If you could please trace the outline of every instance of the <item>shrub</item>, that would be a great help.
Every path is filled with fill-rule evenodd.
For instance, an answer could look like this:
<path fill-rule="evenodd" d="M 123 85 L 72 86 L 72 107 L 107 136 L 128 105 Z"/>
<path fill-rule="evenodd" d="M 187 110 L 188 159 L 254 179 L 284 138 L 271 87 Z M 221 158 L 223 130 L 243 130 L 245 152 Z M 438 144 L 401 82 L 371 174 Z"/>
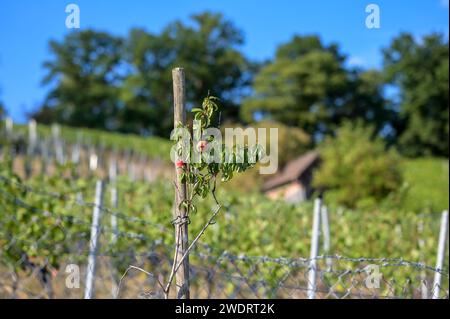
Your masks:
<path fill-rule="evenodd" d="M 400 169 L 400 159 L 393 150 L 387 150 L 385 144 L 381 138 L 375 137 L 373 129 L 364 127 L 360 124 L 345 123 L 342 127 L 338 129 L 335 137 L 326 138 L 319 148 L 322 160 L 322 165 L 314 175 L 314 185 L 319 188 L 325 189 L 327 200 L 351 208 L 365 206 L 371 206 L 379 202 L 391 193 L 399 188 L 402 183 L 402 175 Z"/>

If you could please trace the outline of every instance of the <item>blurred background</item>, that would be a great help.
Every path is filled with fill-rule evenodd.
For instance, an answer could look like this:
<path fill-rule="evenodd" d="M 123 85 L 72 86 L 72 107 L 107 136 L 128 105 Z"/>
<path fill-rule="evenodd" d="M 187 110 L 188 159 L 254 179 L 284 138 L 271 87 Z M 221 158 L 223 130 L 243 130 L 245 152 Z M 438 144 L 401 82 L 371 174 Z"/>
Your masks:
<path fill-rule="evenodd" d="M 116 162 L 118 198 L 106 200 L 127 217 L 115 227 L 126 233 L 133 232 L 170 242 L 171 232 L 159 234 L 129 220 L 130 216 L 170 227 L 173 170 L 169 158 L 169 135 L 173 126 L 172 69 L 181 65 L 186 71 L 187 109 L 200 106 L 203 98 L 209 94 L 220 98 L 220 127 L 279 128 L 279 170 L 271 176 L 260 175 L 257 169 L 238 175 L 229 183 L 223 183 L 219 194 L 226 205 L 226 212 L 205 242 L 212 247 L 237 253 L 276 256 L 305 256 L 309 254 L 312 200 L 322 193 L 330 215 L 332 239 L 328 252 L 350 256 L 399 257 L 434 264 L 441 212 L 449 207 L 449 4 L 448 0 L 379 1 L 255 1 L 103 1 L 73 1 L 79 10 L 79 26 L 72 10 L 65 11 L 69 1 L 3 1 L 0 5 L 0 120 L 3 124 L 1 169 L 4 213 L 16 210 L 13 199 L 20 199 L 24 205 L 19 220 L 6 215 L 10 223 L 2 228 L 4 238 L 15 238 L 13 250 L 4 240 L 2 250 L 14 264 L 25 254 L 56 269 L 74 255 L 73 247 L 52 250 L 53 244 L 63 240 L 49 228 L 31 230 L 37 208 L 68 215 L 67 197 L 94 201 L 95 179 L 111 177 L 111 158 Z M 137 252 L 148 247 L 147 242 L 134 245 L 127 239 L 114 248 L 125 252 L 131 244 Z M 28 187 L 63 193 L 65 197 L 47 196 L 44 200 Z M 29 246 L 29 240 L 42 240 L 44 232 L 49 239 L 39 248 Z M 199 214 L 204 217 L 212 203 L 205 199 Z M 85 217 L 90 208 L 81 205 L 78 217 Z M 202 218 L 197 218 L 191 229 L 200 229 Z"/>

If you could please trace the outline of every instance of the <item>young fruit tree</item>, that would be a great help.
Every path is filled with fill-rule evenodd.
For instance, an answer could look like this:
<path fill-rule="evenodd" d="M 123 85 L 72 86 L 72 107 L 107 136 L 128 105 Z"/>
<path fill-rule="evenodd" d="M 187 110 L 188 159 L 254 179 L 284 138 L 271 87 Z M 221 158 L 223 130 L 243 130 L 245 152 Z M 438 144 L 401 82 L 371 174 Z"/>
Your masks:
<path fill-rule="evenodd" d="M 234 173 L 242 172 L 254 166 L 262 157 L 263 149 L 261 145 L 240 145 L 226 146 L 218 136 L 211 133 L 213 120 L 218 111 L 217 98 L 209 95 L 204 99 L 201 107 L 192 109 L 194 119 L 191 127 L 186 124 L 185 103 L 185 77 L 183 68 L 175 68 L 173 72 L 174 104 L 174 129 L 171 139 L 176 141 L 173 149 L 176 175 L 175 186 L 175 200 L 173 222 L 175 229 L 175 249 L 173 265 L 167 284 L 163 288 L 165 296 L 168 299 L 171 286 L 175 278 L 177 299 L 190 299 L 189 280 L 189 253 L 209 226 L 214 223 L 215 218 L 220 213 L 221 206 L 216 196 L 216 183 L 218 176 L 224 183 L 232 178 Z M 211 194 L 216 205 L 201 231 L 196 235 L 189 245 L 188 227 L 191 216 L 197 212 L 196 202 L 197 198 L 205 198 Z"/>

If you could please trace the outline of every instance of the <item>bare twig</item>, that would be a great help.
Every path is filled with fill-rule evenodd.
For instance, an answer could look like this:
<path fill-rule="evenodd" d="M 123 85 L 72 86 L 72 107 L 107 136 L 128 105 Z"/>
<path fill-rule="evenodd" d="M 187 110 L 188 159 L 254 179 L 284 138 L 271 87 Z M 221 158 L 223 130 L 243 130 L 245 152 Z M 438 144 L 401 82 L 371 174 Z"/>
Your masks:
<path fill-rule="evenodd" d="M 165 288 L 163 288 L 165 299 L 168 299 L 169 297 L 170 288 L 171 284 L 171 281 L 176 273 L 175 268 L 177 264 L 178 253 L 179 253 L 180 240 L 179 231 L 177 237 L 176 235 L 177 240 L 175 250 L 174 259 L 170 276 L 169 282 Z"/>
<path fill-rule="evenodd" d="M 160 287 L 164 290 L 164 286 L 160 281 L 154 274 L 147 271 L 143 269 L 136 266 L 130 265 L 126 270 L 122 276 L 118 284 L 118 286 L 116 292 L 116 298 L 119 298 L 120 294 L 120 290 L 124 279 L 130 270 L 137 270 L 146 274 L 156 279 Z"/>
<path fill-rule="evenodd" d="M 206 230 L 210 225 L 214 224 L 214 220 L 215 218 L 218 214 L 221 208 L 221 204 L 218 204 L 213 212 L 213 213 L 208 221 L 192 242 L 185 252 L 182 257 L 178 262 L 175 260 L 173 265 L 176 267 L 173 267 L 168 282 L 164 291 L 166 298 L 168 298 L 169 291 L 175 275 L 185 259 L 189 254 Z"/>

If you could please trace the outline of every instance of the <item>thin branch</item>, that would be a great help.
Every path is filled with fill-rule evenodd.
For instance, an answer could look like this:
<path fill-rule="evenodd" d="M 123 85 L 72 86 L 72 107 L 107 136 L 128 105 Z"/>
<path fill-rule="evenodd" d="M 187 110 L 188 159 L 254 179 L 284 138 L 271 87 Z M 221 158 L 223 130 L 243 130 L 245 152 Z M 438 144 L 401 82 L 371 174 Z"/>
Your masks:
<path fill-rule="evenodd" d="M 174 260 L 169 278 L 169 281 L 167 285 L 163 290 L 165 297 L 165 299 L 168 299 L 171 285 L 173 278 L 176 273 L 175 268 L 177 264 L 177 262 L 179 251 L 180 242 L 181 234 L 181 228 L 179 228 L 178 227 L 176 236 L 177 240 L 175 250 Z"/>
<path fill-rule="evenodd" d="M 118 286 L 116 292 L 116 298 L 119 298 L 120 294 L 120 290 L 122 285 L 122 282 L 130 270 L 137 270 L 142 272 L 156 279 L 160 287 L 164 290 L 164 286 L 157 277 L 153 274 L 143 269 L 136 266 L 130 265 L 126 270 L 122 276 L 118 284 Z"/>
<path fill-rule="evenodd" d="M 166 296 L 168 296 L 168 293 L 174 277 L 178 270 L 181 266 L 183 262 L 187 257 L 198 241 L 203 234 L 210 225 L 214 224 L 214 219 L 218 214 L 222 206 L 218 204 L 211 217 L 198 234 L 187 249 L 178 263 L 171 273 L 169 279 L 168 283 L 166 287 L 165 292 Z"/>

